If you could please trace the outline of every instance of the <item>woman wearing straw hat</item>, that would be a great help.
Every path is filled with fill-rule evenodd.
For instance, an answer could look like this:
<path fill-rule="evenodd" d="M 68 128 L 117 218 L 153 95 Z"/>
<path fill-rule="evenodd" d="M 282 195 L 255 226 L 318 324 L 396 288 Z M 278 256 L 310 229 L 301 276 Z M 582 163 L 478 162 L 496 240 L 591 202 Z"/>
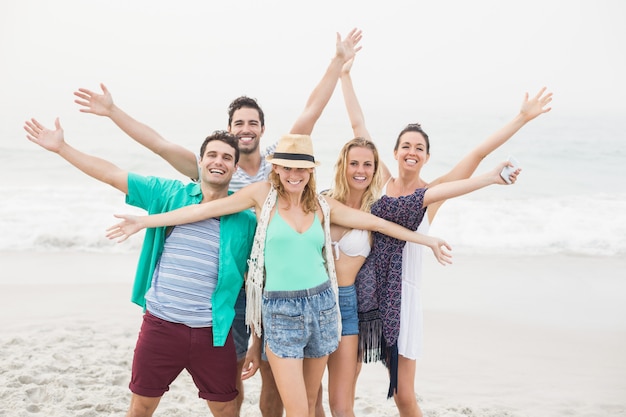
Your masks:
<path fill-rule="evenodd" d="M 258 221 L 246 289 L 248 299 L 246 321 L 259 337 L 263 326 L 264 345 L 288 416 L 307 416 L 314 406 L 328 357 L 337 347 L 340 336 L 340 324 L 337 303 L 337 285 L 330 234 L 330 222 L 346 227 L 376 231 L 399 239 L 429 246 L 440 263 L 450 263 L 449 246 L 443 240 L 419 234 L 365 212 L 347 207 L 330 197 L 316 194 L 314 168 L 320 164 L 315 159 L 310 135 L 287 134 L 279 140 L 275 153 L 266 158 L 274 165 L 268 181 L 252 184 L 223 199 L 153 216 L 116 215 L 125 220 L 109 229 L 108 237 L 122 241 L 143 228 L 187 223 L 254 208 Z"/>
<path fill-rule="evenodd" d="M 235 191 L 257 181 L 266 181 L 273 165 L 265 160 L 265 155 L 273 153 L 278 139 L 261 152 L 258 145 L 265 130 L 265 115 L 256 100 L 241 96 L 233 101 L 229 107 L 228 131 L 240 137 L 239 143 L 241 154 L 238 166 L 231 180 L 229 189 Z M 86 89 L 81 89 L 74 94 L 80 99 L 75 101 L 86 108 L 80 111 L 109 117 L 135 140 L 161 156 L 180 172 L 192 178 L 196 178 L 198 173 L 198 160 L 194 153 L 166 140 L 155 131 L 138 122 L 114 105 L 111 95 L 102 84 L 103 94 L 98 94 Z M 338 32 L 336 38 L 335 53 L 322 77 L 309 96 L 302 112 L 291 129 L 290 133 L 310 134 L 334 91 L 340 75 L 342 66 L 360 50 L 361 30 L 354 28 L 343 39 Z M 252 353 L 247 356 L 249 337 L 245 324 L 245 292 L 241 291 L 243 297 L 238 298 L 235 308 L 236 314 L 232 328 L 237 349 L 239 369 L 253 369 L 258 365 L 261 373 L 261 389 L 259 395 L 259 407 L 263 417 L 275 417 L 283 415 L 283 407 L 266 357 L 256 365 L 254 360 L 255 345 L 250 349 Z M 322 389 L 317 402 L 316 417 L 324 416 L 322 401 Z M 237 401 L 240 408 L 244 397 L 244 388 L 241 379 L 237 388 L 239 392 Z"/>

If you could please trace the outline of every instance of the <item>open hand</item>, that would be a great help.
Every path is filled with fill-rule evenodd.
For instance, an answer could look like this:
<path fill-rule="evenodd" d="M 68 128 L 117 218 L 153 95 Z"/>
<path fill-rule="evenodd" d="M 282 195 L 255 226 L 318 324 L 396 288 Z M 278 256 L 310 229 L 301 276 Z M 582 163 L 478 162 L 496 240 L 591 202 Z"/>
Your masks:
<path fill-rule="evenodd" d="M 73 101 L 83 107 L 80 112 L 96 114 L 97 115 L 110 117 L 114 105 L 112 97 L 105 85 L 101 83 L 100 86 L 102 90 L 103 94 L 99 94 L 87 89 L 80 88 L 73 94 L 79 98 Z"/>
<path fill-rule="evenodd" d="M 141 223 L 141 216 L 128 215 L 120 214 L 115 214 L 114 217 L 119 218 L 124 220 L 106 229 L 106 237 L 111 240 L 116 239 L 119 244 L 124 241 L 134 234 L 146 227 Z"/>
<path fill-rule="evenodd" d="M 343 41 L 339 33 L 337 35 L 336 55 L 342 58 L 344 64 L 350 60 L 355 57 L 356 53 L 361 50 L 361 46 L 357 46 L 362 38 L 362 31 L 355 28 L 350 31 L 350 32 Z"/>
<path fill-rule="evenodd" d="M 529 99 L 529 94 L 525 92 L 525 97 L 521 107 L 520 112 L 524 117 L 528 121 L 532 120 L 538 116 L 551 110 L 551 107 L 546 107 L 552 100 L 552 94 L 551 92 L 544 94 L 547 88 L 543 87 L 533 98 Z"/>
<path fill-rule="evenodd" d="M 30 141 L 37 144 L 47 150 L 58 153 L 64 145 L 64 135 L 63 130 L 61 127 L 59 118 L 55 118 L 55 130 L 51 130 L 39 123 L 36 119 L 32 118 L 31 120 L 25 122 L 24 130 L 28 133 L 26 137 Z"/>

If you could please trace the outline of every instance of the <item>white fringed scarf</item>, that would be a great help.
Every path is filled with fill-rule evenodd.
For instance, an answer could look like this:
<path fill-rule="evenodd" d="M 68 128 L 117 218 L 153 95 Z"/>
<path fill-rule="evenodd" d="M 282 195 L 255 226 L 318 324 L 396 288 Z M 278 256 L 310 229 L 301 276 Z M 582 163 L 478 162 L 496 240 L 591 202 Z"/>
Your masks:
<path fill-rule="evenodd" d="M 256 336 L 261 337 L 262 315 L 261 311 L 262 305 L 262 296 L 265 282 L 264 251 L 266 235 L 270 215 L 277 201 L 277 190 L 272 185 L 262 208 L 256 230 L 251 254 L 248 261 L 249 271 L 245 284 L 246 298 L 246 315 L 245 322 L 248 327 L 253 326 Z M 325 243 L 323 253 L 327 270 L 335 296 L 338 315 L 338 334 L 341 338 L 341 320 L 339 311 L 338 286 L 333 256 L 332 245 L 330 234 L 330 207 L 323 196 L 318 195 L 318 199 L 324 218 L 323 224 L 325 237 Z"/>

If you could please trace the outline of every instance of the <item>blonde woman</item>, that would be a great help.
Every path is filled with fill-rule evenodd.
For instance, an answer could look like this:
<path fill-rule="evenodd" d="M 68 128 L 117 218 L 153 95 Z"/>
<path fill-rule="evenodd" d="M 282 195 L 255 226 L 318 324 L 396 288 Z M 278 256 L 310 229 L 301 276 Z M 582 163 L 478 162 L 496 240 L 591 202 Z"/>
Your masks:
<path fill-rule="evenodd" d="M 353 229 L 332 223 L 330 229 L 333 245 L 335 268 L 337 273 L 339 301 L 342 324 L 342 336 L 337 350 L 330 354 L 328 361 L 328 398 L 332 416 L 354 416 L 355 387 L 359 369 L 358 354 L 358 323 L 357 300 L 355 281 L 357 274 L 371 250 L 371 237 L 368 231 L 360 229 Z M 371 205 L 379 198 L 382 184 L 381 175 L 382 169 L 377 149 L 372 141 L 362 138 L 354 138 L 346 143 L 341 150 L 335 168 L 333 185 L 325 194 L 352 208 L 370 213 Z"/>

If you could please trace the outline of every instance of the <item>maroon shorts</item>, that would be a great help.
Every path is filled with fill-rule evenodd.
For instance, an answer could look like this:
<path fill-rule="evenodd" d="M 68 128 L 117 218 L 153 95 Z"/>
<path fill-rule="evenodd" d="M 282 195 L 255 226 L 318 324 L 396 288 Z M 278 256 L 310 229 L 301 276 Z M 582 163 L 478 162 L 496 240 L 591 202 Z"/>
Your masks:
<path fill-rule="evenodd" d="M 214 347 L 212 327 L 194 328 L 160 319 L 147 312 L 145 313 L 135 349 L 132 368 L 132 375 L 129 387 L 134 394 L 149 397 L 160 397 L 168 390 L 170 385 L 184 368 L 188 371 L 199 391 L 199 397 L 210 401 L 227 402 L 232 400 L 239 394 L 236 388 L 237 370 L 237 359 L 233 339 L 230 333 L 223 347 Z"/>

